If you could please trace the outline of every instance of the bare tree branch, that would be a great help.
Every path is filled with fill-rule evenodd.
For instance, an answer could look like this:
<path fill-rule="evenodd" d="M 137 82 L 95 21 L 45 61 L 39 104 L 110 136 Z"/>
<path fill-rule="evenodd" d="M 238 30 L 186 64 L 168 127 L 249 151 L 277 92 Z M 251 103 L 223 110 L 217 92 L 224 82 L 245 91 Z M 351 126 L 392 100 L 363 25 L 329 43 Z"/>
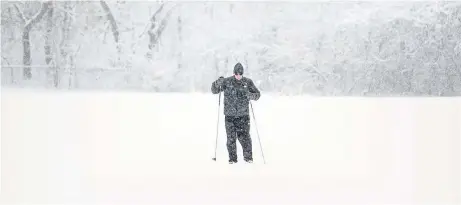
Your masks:
<path fill-rule="evenodd" d="M 171 15 L 173 9 L 170 9 L 166 15 L 162 20 L 158 29 L 157 30 L 155 37 L 155 43 L 156 43 L 162 34 L 169 21 L 168 20 Z"/>
<path fill-rule="evenodd" d="M 163 10 L 165 4 L 163 2 L 161 5 L 157 10 L 152 16 L 151 19 L 151 23 L 154 24 L 156 23 L 156 18 L 159 13 Z"/>
<path fill-rule="evenodd" d="M 119 31 L 117 23 L 114 16 L 113 15 L 111 11 L 111 10 L 107 4 L 104 0 L 100 0 L 100 3 L 102 7 L 106 13 L 106 16 L 109 21 L 110 21 L 111 27 L 115 42 L 118 44 L 119 42 Z"/>
<path fill-rule="evenodd" d="M 2 59 L 9 65 L 11 65 L 6 57 L 2 56 Z"/>
<path fill-rule="evenodd" d="M 21 19 L 21 23 L 25 24 L 26 22 L 25 16 L 24 15 L 22 11 L 18 8 L 17 4 L 14 4 L 14 6 L 16 10 L 18 13 L 19 18 Z"/>
<path fill-rule="evenodd" d="M 48 1 L 44 3 L 43 2 L 40 12 L 38 13 L 30 19 L 31 20 L 26 21 L 25 26 L 24 25 L 25 30 L 30 30 L 34 24 L 41 20 L 41 19 L 46 13 L 49 7 L 51 6 L 52 2 L 53 1 Z"/>
<path fill-rule="evenodd" d="M 162 5 L 154 14 L 151 19 L 151 27 L 149 31 L 148 32 L 150 38 L 149 46 L 148 46 L 151 51 L 156 45 L 163 32 L 169 21 L 168 21 L 174 8 L 176 7 L 176 5 L 167 12 L 167 13 L 160 23 L 160 24 L 155 32 L 154 30 L 157 26 L 157 22 L 155 21 L 156 17 L 158 14 L 163 8 L 163 3 Z"/>
<path fill-rule="evenodd" d="M 160 8 L 157 9 L 157 10 L 152 16 L 150 20 L 150 27 L 148 31 L 149 36 L 154 34 L 153 31 L 156 27 L 156 22 L 157 24 L 156 19 L 157 15 L 163 10 L 164 6 L 164 4 L 161 4 Z"/>

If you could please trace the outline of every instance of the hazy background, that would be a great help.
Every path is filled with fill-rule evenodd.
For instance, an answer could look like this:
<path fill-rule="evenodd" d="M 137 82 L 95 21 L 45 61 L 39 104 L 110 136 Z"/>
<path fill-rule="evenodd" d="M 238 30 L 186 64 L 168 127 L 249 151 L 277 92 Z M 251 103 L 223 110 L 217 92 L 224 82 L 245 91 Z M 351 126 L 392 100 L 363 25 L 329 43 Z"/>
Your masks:
<path fill-rule="evenodd" d="M 120 1 L 1 1 L 2 86 L 72 89 L 109 89 L 138 90 L 160 92 L 209 92 L 211 82 L 221 75 L 230 75 L 236 62 L 241 62 L 246 68 L 246 75 L 252 78 L 263 92 L 271 92 L 287 95 L 303 94 L 320 95 L 413 96 L 452 96 L 461 94 L 461 2 L 409 1 L 377 2 L 205 2 Z"/>
<path fill-rule="evenodd" d="M 461 97 L 437 98 L 432 96 L 461 96 L 461 2 L 409 1 L 377 2 L 210 2 L 108 1 L 1 1 L 1 119 L 1 204 L 136 204 L 194 203 L 204 204 L 460 204 L 460 172 Z M 261 99 L 252 102 L 251 134 L 253 141 L 255 163 L 228 165 L 222 103 L 210 91 L 211 82 L 222 75 L 229 76 L 236 62 L 241 62 L 246 68 L 245 75 L 251 77 L 262 92 Z M 339 96 L 429 96 L 414 98 L 344 98 Z M 90 90 L 94 92 L 66 92 L 69 90 Z M 262 146 L 267 164 L 262 163 Z M 217 161 L 211 160 L 216 147 Z M 241 147 L 237 144 L 238 154 L 241 160 Z M 323 95 L 335 97 L 317 97 L 308 95 Z M 122 90 L 143 92 L 118 92 Z"/>

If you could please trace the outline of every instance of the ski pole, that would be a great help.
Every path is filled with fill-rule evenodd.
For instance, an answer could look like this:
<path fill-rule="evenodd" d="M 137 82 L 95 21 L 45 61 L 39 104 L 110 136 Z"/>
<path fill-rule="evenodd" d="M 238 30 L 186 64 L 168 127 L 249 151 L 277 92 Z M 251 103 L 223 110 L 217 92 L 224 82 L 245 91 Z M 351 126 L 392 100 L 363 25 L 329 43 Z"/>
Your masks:
<path fill-rule="evenodd" d="M 264 155 L 262 146 L 261 141 L 259 135 L 259 133 L 257 125 L 256 120 L 254 113 L 253 108 L 251 101 L 250 100 L 250 104 L 252 112 L 253 117 L 256 130 L 259 143 L 260 147 L 263 160 L 264 164 L 266 164 Z"/>
<path fill-rule="evenodd" d="M 215 149 L 214 158 L 211 159 L 215 161 L 216 161 L 217 145 L 218 140 L 219 126 L 219 116 L 221 101 L 221 94 L 222 92 L 219 93 L 218 109 L 218 118 L 217 123 L 216 134 L 215 145 Z"/>

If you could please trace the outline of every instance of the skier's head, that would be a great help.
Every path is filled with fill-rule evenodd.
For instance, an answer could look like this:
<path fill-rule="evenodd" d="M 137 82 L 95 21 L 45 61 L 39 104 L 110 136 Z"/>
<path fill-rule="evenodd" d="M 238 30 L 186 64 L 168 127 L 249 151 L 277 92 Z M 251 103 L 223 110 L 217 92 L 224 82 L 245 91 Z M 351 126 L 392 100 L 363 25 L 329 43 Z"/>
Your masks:
<path fill-rule="evenodd" d="M 236 79 L 239 80 L 241 79 L 244 72 L 244 71 L 243 67 L 241 63 L 237 63 L 234 67 L 234 68 L 233 72 Z"/>

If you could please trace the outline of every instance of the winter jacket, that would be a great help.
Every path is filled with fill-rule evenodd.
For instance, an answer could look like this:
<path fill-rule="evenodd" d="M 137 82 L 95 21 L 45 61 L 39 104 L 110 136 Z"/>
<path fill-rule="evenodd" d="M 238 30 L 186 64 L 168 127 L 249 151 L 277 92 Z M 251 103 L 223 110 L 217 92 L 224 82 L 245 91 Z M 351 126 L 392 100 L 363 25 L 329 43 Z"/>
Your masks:
<path fill-rule="evenodd" d="M 224 93 L 224 116 L 244 116 L 249 115 L 249 101 L 252 100 L 257 101 L 260 97 L 260 91 L 256 87 L 253 82 L 250 78 L 242 77 L 241 80 L 238 80 L 233 76 L 221 79 L 222 85 L 223 86 L 219 87 L 218 79 L 212 83 L 211 90 L 213 94 L 217 94 L 223 91 Z"/>

